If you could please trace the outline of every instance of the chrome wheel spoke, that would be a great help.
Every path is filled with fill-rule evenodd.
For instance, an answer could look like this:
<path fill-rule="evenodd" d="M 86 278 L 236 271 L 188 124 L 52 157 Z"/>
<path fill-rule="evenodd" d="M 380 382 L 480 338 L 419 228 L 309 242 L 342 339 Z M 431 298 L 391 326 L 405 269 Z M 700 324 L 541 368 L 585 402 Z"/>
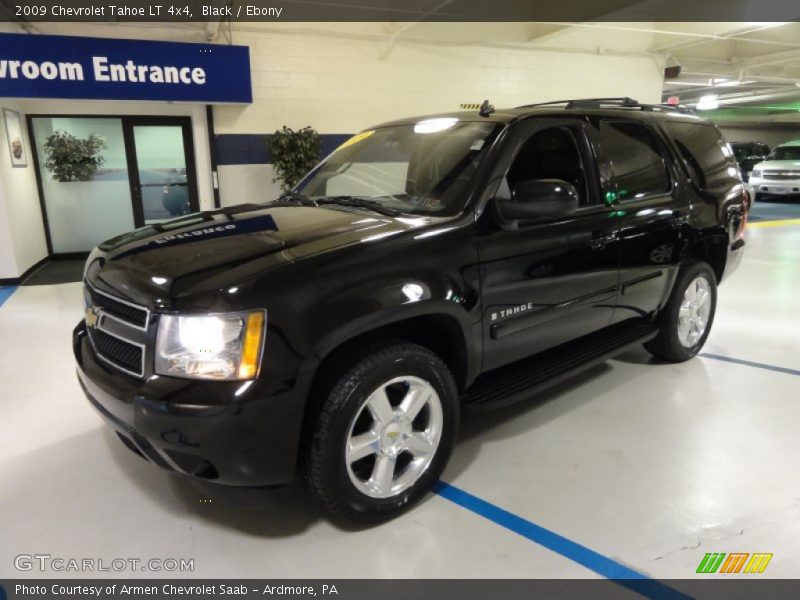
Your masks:
<path fill-rule="evenodd" d="M 415 432 L 407 439 L 406 446 L 407 450 L 416 458 L 426 457 L 432 455 L 435 451 L 436 447 L 425 432 Z"/>
<path fill-rule="evenodd" d="M 381 387 L 371 395 L 367 402 L 368 409 L 375 422 L 379 424 L 386 424 L 392 420 L 394 412 L 387 395 L 385 387 Z"/>
<path fill-rule="evenodd" d="M 430 399 L 430 392 L 425 388 L 412 386 L 400 404 L 399 409 L 409 421 L 413 421 Z"/>
<path fill-rule="evenodd" d="M 378 455 L 370 478 L 368 483 L 378 492 L 382 494 L 386 494 L 390 491 L 394 475 L 396 464 L 396 457 L 391 457 L 384 455 Z"/>
<path fill-rule="evenodd" d="M 370 431 L 350 438 L 346 455 L 348 463 L 352 463 L 379 452 L 380 448 L 380 438 L 377 433 Z"/>
<path fill-rule="evenodd" d="M 696 279 L 688 286 L 685 292 L 684 299 L 689 305 L 694 305 L 697 291 L 696 286 Z"/>

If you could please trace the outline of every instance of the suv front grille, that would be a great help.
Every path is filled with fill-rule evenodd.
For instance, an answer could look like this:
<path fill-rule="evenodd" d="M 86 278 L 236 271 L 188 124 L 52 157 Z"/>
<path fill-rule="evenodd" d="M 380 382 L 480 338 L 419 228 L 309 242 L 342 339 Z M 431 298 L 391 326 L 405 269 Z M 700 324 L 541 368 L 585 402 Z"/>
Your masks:
<path fill-rule="evenodd" d="M 144 351 L 142 347 L 95 328 L 89 327 L 88 330 L 90 339 L 99 358 L 113 366 L 129 374 L 139 377 L 143 376 L 143 365 Z"/>
<path fill-rule="evenodd" d="M 98 290 L 86 281 L 84 291 L 86 306 L 86 320 L 88 336 L 97 358 L 113 368 L 129 375 L 139 378 L 144 377 L 144 368 L 150 311 L 146 307 L 140 306 Z"/>
<path fill-rule="evenodd" d="M 112 316 L 137 327 L 141 329 L 146 329 L 148 322 L 149 312 L 146 308 L 137 306 L 109 295 L 96 289 L 89 285 L 85 285 L 91 300 L 92 305 L 101 309 L 105 312 Z"/>
<path fill-rule="evenodd" d="M 765 179 L 780 180 L 791 180 L 800 179 L 800 171 L 796 170 L 763 170 L 763 176 Z"/>

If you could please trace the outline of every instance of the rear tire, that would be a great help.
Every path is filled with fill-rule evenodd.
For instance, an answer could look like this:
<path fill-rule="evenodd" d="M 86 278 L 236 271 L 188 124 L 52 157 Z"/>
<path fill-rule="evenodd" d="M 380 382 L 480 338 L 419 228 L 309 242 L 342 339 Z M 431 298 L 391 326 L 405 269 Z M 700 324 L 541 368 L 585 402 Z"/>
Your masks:
<path fill-rule="evenodd" d="M 421 500 L 438 479 L 450 456 L 455 440 L 459 416 L 459 398 L 453 377 L 441 359 L 428 349 L 415 344 L 398 342 L 380 347 L 354 363 L 332 387 L 321 408 L 306 455 L 305 479 L 312 492 L 330 512 L 350 520 L 365 523 L 376 523 L 394 518 Z"/>
<path fill-rule="evenodd" d="M 686 264 L 681 270 L 674 285 L 669 301 L 659 316 L 659 335 L 645 344 L 645 348 L 656 357 L 672 362 L 684 362 L 695 356 L 702 348 L 711 330 L 715 313 L 717 297 L 716 277 L 710 266 L 704 262 L 697 261 Z"/>

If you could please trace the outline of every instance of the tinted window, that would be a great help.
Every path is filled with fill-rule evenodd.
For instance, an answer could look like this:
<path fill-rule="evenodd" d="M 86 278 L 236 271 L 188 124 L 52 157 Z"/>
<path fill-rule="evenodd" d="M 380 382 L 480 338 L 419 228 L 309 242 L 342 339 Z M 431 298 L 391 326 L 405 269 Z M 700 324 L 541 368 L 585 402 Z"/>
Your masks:
<path fill-rule="evenodd" d="M 603 121 L 600 126 L 601 145 L 607 161 L 609 162 L 620 200 L 625 200 L 668 192 L 672 187 L 667 167 L 655 134 L 646 127 L 637 123 L 618 121 Z"/>
<path fill-rule="evenodd" d="M 750 156 L 754 153 L 752 148 L 750 144 L 745 143 L 741 143 L 732 142 L 730 145 L 735 157 L 739 161 L 744 160 Z"/>
<path fill-rule="evenodd" d="M 543 179 L 557 179 L 565 181 L 573 185 L 578 193 L 580 205 L 590 204 L 587 176 L 575 134 L 569 127 L 554 127 L 537 132 L 528 139 L 518 153 L 507 174 L 507 182 L 510 190 L 523 181 Z"/>
<path fill-rule="evenodd" d="M 664 124 L 685 161 L 693 181 L 700 189 L 713 189 L 719 187 L 726 187 L 739 179 L 739 171 L 730 149 L 717 130 L 712 124 L 704 122 L 667 120 Z"/>
<path fill-rule="evenodd" d="M 800 145 L 796 146 L 779 146 L 774 149 L 768 159 L 769 160 L 800 160 Z"/>

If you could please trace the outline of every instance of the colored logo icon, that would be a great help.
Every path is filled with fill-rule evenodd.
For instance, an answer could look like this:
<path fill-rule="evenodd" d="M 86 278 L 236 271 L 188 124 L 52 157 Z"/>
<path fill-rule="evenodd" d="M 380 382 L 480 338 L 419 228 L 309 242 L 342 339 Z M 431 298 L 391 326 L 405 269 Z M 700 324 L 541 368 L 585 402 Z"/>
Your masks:
<path fill-rule="evenodd" d="M 767 566 L 773 557 L 773 553 L 706 553 L 697 568 L 696 573 L 711 574 L 717 573 L 724 574 L 736 574 L 740 573 L 759 574 L 764 572 Z"/>

